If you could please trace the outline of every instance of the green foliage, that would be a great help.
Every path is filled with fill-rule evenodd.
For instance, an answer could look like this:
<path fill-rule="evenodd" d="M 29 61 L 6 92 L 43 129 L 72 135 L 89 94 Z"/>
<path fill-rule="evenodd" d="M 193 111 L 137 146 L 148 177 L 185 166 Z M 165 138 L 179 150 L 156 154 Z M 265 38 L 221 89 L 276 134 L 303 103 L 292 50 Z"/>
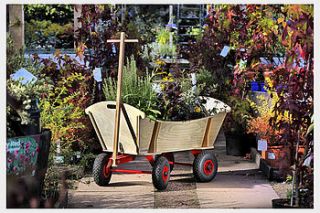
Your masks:
<path fill-rule="evenodd" d="M 201 68 L 200 68 L 196 74 L 197 84 L 198 90 L 200 91 L 200 95 L 206 96 L 210 96 L 210 97 L 214 96 L 214 95 L 217 90 L 218 82 L 215 82 L 215 80 L 211 72 L 210 72 L 206 69 L 203 67 Z"/>
<path fill-rule="evenodd" d="M 126 5 L 129 14 L 134 14 L 132 15 L 127 17 L 135 26 L 137 30 L 140 37 L 139 43 L 142 44 L 149 43 L 153 42 L 155 37 L 156 37 L 157 31 L 157 30 L 160 26 L 164 26 L 167 22 L 167 18 L 168 14 L 167 5 Z"/>
<path fill-rule="evenodd" d="M 73 48 L 73 24 L 71 23 L 63 24 L 53 23 L 50 21 L 44 20 L 40 21 L 31 19 L 30 22 L 26 22 L 25 27 L 25 33 L 26 45 L 28 49 L 37 49 L 42 48 L 46 49 L 57 48 Z"/>
<path fill-rule="evenodd" d="M 248 123 L 252 116 L 252 109 L 250 105 L 250 102 L 246 99 L 242 99 L 238 97 L 232 96 L 230 96 L 228 101 L 227 104 L 231 107 L 231 111 L 227 116 L 224 123 L 224 131 L 227 132 L 235 134 L 244 134 L 246 131 Z"/>
<path fill-rule="evenodd" d="M 60 141 L 61 147 L 61 151 L 64 156 L 67 163 L 70 161 L 70 156 L 72 156 L 75 148 L 82 152 L 86 152 L 92 148 L 97 146 L 97 142 L 92 125 L 87 115 L 85 115 L 85 108 L 93 103 L 92 90 L 93 81 L 90 69 L 89 70 L 74 59 L 67 55 L 61 55 L 58 50 L 54 55 L 54 59 L 39 59 L 36 55 L 34 56 L 40 63 L 44 65 L 40 73 L 50 78 L 50 84 L 53 85 L 53 90 L 48 92 L 47 96 L 40 99 L 41 119 L 42 127 L 51 129 L 53 145 L 58 141 Z"/>
<path fill-rule="evenodd" d="M 12 73 L 25 65 L 25 60 L 23 52 L 24 52 L 23 49 L 18 50 L 14 48 L 14 43 L 10 34 L 8 34 L 7 37 L 6 56 L 7 54 L 6 63 L 6 69 L 7 79 L 9 78 Z"/>
<path fill-rule="evenodd" d="M 44 127 L 51 129 L 52 133 L 52 140 L 54 141 L 61 140 L 65 142 L 69 145 L 77 138 L 70 136 L 70 132 L 74 130 L 80 129 L 84 129 L 85 125 L 77 120 L 85 116 L 82 109 L 70 101 L 73 99 L 75 99 L 80 95 L 79 92 L 76 92 L 67 96 L 63 98 L 61 97 L 64 93 L 66 91 L 66 87 L 62 87 L 60 91 L 56 91 L 56 93 L 50 93 L 48 98 L 41 100 L 40 109 L 41 107 L 41 122 Z"/>
<path fill-rule="evenodd" d="M 156 119 L 160 113 L 157 109 L 157 96 L 153 89 L 152 90 L 151 76 L 147 75 L 143 77 L 137 75 L 137 70 L 136 63 L 133 57 L 127 60 L 127 64 L 124 68 L 123 72 L 122 93 L 122 98 L 123 102 L 131 105 L 137 108 L 146 113 L 147 116 L 151 119 Z M 110 77 L 105 79 L 104 84 L 104 93 L 107 100 L 116 101 L 116 81 Z"/>
<path fill-rule="evenodd" d="M 142 47 L 142 51 L 141 55 L 142 59 L 143 59 L 148 62 L 153 61 L 155 61 L 160 58 L 168 58 L 166 57 L 172 58 L 176 58 L 177 54 L 177 45 L 175 44 L 177 39 L 176 36 L 175 32 L 171 32 L 167 29 L 162 27 L 157 30 L 156 39 L 156 41 L 147 44 Z M 170 44 L 170 33 L 172 36 L 172 44 Z"/>
<path fill-rule="evenodd" d="M 73 5 L 63 4 L 56 4 L 52 5 L 48 4 L 27 4 L 25 5 L 24 6 L 24 12 L 25 20 L 26 22 L 30 22 L 31 20 L 36 18 L 37 20 L 41 21 L 45 20 L 61 24 L 63 25 L 73 20 Z"/>
<path fill-rule="evenodd" d="M 26 125 L 31 123 L 30 114 L 31 107 L 35 104 L 34 102 L 47 94 L 53 88 L 50 83 L 50 79 L 39 72 L 43 69 L 43 65 L 39 63 L 31 58 L 26 58 L 23 53 L 23 50 L 18 50 L 14 49 L 12 40 L 10 35 L 7 40 L 7 79 L 6 81 L 8 94 L 18 102 L 21 106 L 17 109 L 13 109 L 10 105 L 7 105 L 6 112 L 7 110 L 7 133 L 9 137 L 17 136 L 15 131 L 14 133 L 13 126 L 18 122 L 19 124 Z M 30 82 L 24 85 L 19 81 L 15 81 L 10 79 L 10 75 L 21 68 L 25 68 L 39 79 L 35 82 Z"/>
<path fill-rule="evenodd" d="M 31 122 L 30 117 L 28 110 L 30 110 L 31 106 L 31 102 L 39 98 L 44 94 L 48 92 L 52 89 L 52 85 L 48 85 L 44 80 L 44 79 L 38 81 L 34 83 L 31 82 L 25 85 L 21 84 L 20 81 L 14 81 L 10 79 L 8 80 L 7 81 L 7 89 L 8 93 L 18 101 L 22 103 L 21 109 L 17 109 L 17 113 L 19 114 L 20 118 L 10 114 L 11 111 L 12 113 L 12 109 L 8 109 L 8 115 L 10 118 L 21 122 L 21 124 L 28 124 Z"/>

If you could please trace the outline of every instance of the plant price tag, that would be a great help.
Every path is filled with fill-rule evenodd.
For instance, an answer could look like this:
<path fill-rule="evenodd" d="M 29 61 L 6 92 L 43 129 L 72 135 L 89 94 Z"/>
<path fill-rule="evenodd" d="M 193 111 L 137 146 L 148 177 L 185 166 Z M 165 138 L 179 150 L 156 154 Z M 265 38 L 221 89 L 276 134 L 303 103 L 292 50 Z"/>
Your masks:
<path fill-rule="evenodd" d="M 24 68 L 20 68 L 20 69 L 15 72 L 15 73 L 10 76 L 10 78 L 14 80 L 15 81 L 20 81 L 23 85 L 27 84 L 31 82 L 35 82 L 37 79 L 38 78 L 34 76 L 34 75 Z"/>
<path fill-rule="evenodd" d="M 258 151 L 266 151 L 267 149 L 267 141 L 265 140 L 258 140 L 258 148 L 257 146 Z"/>
<path fill-rule="evenodd" d="M 101 68 L 95 68 L 93 71 L 94 79 L 98 82 L 102 82 L 102 77 Z"/>
<path fill-rule="evenodd" d="M 268 152 L 268 159 L 275 160 L 275 158 L 276 158 L 274 153 L 270 152 Z"/>
<path fill-rule="evenodd" d="M 228 54 L 230 50 L 230 47 L 228 46 L 224 46 L 220 54 L 222 57 L 226 57 Z"/>

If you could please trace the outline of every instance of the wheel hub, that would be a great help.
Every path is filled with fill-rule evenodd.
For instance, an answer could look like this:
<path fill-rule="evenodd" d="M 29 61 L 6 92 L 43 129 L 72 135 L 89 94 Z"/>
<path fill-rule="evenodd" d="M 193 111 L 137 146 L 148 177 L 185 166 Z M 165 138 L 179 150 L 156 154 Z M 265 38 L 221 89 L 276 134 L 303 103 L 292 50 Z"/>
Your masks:
<path fill-rule="evenodd" d="M 169 171 L 169 170 L 168 166 L 164 166 L 162 173 L 162 178 L 165 183 L 168 179 Z"/>
<path fill-rule="evenodd" d="M 206 160 L 204 164 L 203 171 L 206 176 L 207 174 L 207 176 L 212 174 L 213 173 L 214 165 L 212 161 L 213 160 Z"/>

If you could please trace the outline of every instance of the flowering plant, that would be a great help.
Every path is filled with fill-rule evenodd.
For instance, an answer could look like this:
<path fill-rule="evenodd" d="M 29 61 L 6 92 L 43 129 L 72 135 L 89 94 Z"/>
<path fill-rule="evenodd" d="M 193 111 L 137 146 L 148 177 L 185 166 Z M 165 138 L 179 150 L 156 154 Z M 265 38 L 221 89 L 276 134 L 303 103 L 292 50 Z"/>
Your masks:
<path fill-rule="evenodd" d="M 280 135 L 281 131 L 279 130 L 274 129 L 270 124 L 269 121 L 271 117 L 270 115 L 265 115 L 254 118 L 248 121 L 248 127 L 247 132 L 248 134 L 252 133 L 256 135 L 259 139 L 264 139 L 270 144 L 274 144 L 278 142 L 280 138 Z"/>

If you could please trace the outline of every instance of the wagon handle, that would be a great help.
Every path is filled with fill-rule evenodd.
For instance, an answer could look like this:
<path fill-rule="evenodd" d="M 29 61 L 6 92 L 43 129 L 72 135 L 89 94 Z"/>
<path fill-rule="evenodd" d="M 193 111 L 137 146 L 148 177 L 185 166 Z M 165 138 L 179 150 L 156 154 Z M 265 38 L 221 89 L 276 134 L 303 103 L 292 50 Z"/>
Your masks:
<path fill-rule="evenodd" d="M 116 109 L 116 105 L 114 104 L 107 104 L 107 108 L 110 109 Z"/>
<path fill-rule="evenodd" d="M 121 97 L 122 77 L 125 52 L 125 43 L 128 42 L 138 42 L 138 40 L 136 39 L 125 39 L 125 32 L 121 32 L 120 37 L 120 39 L 115 39 L 107 40 L 107 43 L 120 43 L 119 59 L 118 66 L 118 77 L 117 86 L 116 107 L 115 119 L 114 138 L 113 148 L 112 161 L 112 166 L 116 167 L 117 166 L 117 162 L 116 162 L 118 150 L 119 140 L 119 135 L 120 115 L 121 101 Z"/>

